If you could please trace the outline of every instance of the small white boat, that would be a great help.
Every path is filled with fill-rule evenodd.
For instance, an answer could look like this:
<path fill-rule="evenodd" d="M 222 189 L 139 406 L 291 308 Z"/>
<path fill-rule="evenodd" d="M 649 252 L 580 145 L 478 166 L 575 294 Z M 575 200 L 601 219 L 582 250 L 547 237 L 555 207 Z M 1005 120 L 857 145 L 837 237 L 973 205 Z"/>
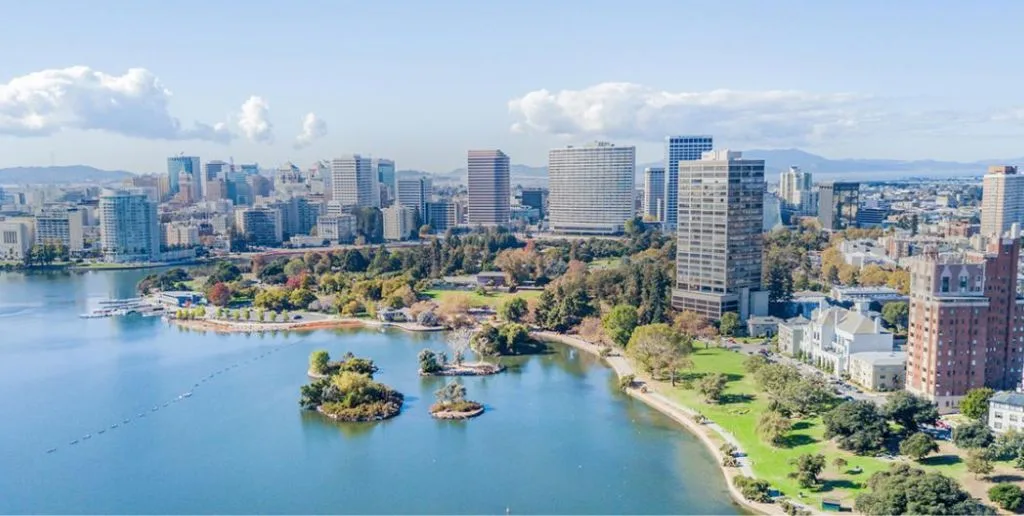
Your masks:
<path fill-rule="evenodd" d="M 87 434 L 82 437 L 82 440 L 87 440 L 91 438 L 91 434 Z"/>
<path fill-rule="evenodd" d="M 188 392 L 183 395 L 186 398 L 190 398 L 192 396 L 192 392 Z"/>

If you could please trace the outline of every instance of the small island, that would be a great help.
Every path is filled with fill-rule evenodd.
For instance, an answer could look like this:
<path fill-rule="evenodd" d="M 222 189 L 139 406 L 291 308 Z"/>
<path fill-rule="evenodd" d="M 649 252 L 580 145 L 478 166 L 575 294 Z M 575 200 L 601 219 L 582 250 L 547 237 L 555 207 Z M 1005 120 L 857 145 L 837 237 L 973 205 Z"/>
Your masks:
<path fill-rule="evenodd" d="M 325 350 L 317 350 L 310 354 L 309 363 L 308 376 L 315 379 L 324 379 L 337 374 L 343 371 L 353 372 L 366 375 L 372 378 L 378 370 L 373 361 L 369 359 L 357 357 L 350 352 L 347 352 L 340 361 L 331 361 L 329 353 Z"/>
<path fill-rule="evenodd" d="M 460 420 L 472 418 L 483 414 L 485 410 L 483 404 L 465 399 L 466 393 L 466 387 L 456 382 L 452 382 L 435 392 L 436 402 L 430 408 L 430 415 L 436 419 L 453 420 Z"/>
<path fill-rule="evenodd" d="M 497 374 L 504 371 L 505 367 L 499 364 L 480 362 L 467 363 L 464 359 L 466 350 L 470 349 L 473 332 L 464 328 L 449 332 L 446 340 L 448 345 L 454 350 L 454 360 L 450 361 L 446 352 L 438 352 L 428 349 L 422 350 L 418 356 L 420 376 L 480 376 Z"/>
<path fill-rule="evenodd" d="M 310 358 L 311 367 L 309 373 L 315 373 L 323 376 L 301 388 L 300 405 L 303 409 L 316 411 L 336 421 L 352 422 L 384 420 L 399 415 L 405 396 L 386 385 L 373 381 L 373 373 L 377 370 L 370 359 L 362 359 L 346 354 L 346 360 L 335 363 L 330 363 L 325 351 L 316 351 Z M 324 367 L 314 370 L 314 362 L 319 365 L 325 357 L 328 363 Z"/>

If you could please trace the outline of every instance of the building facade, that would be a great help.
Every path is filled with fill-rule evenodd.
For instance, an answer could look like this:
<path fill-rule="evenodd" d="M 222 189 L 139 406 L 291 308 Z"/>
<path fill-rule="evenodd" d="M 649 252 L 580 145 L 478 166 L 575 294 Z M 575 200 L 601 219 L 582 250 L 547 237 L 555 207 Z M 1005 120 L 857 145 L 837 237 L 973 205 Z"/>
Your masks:
<path fill-rule="evenodd" d="M 473 225 L 492 226 L 503 226 L 508 224 L 510 219 L 510 161 L 508 156 L 499 150 L 470 150 L 468 154 L 467 178 L 468 182 L 468 222 Z"/>
<path fill-rule="evenodd" d="M 121 190 L 107 190 L 99 198 L 100 245 L 105 261 L 117 263 L 154 261 L 159 260 L 161 237 L 157 206 L 144 192 Z"/>
<path fill-rule="evenodd" d="M 550 151 L 548 166 L 550 195 L 548 217 L 550 229 L 554 232 L 584 234 L 617 234 L 623 232 L 625 221 L 634 217 L 633 197 L 635 176 L 635 146 L 619 147 L 607 142 L 596 142 L 580 147 L 571 146 Z"/>
<path fill-rule="evenodd" d="M 252 207 L 235 211 L 236 218 L 235 223 L 236 230 L 245 237 L 249 244 L 260 246 L 277 246 L 283 242 L 283 233 L 282 218 L 280 210 L 268 207 Z"/>
<path fill-rule="evenodd" d="M 457 206 L 455 203 L 444 201 L 440 202 L 431 202 L 427 204 L 427 218 L 426 222 L 435 232 L 442 233 L 458 225 Z"/>
<path fill-rule="evenodd" d="M 200 176 L 200 158 L 193 156 L 175 156 L 167 158 L 169 194 L 174 195 L 179 194 L 182 182 L 187 181 L 191 189 L 189 195 L 194 199 L 200 198 L 202 194 L 202 180 Z"/>
<path fill-rule="evenodd" d="M 782 202 L 782 208 L 793 214 L 802 215 L 812 215 L 817 213 L 818 197 L 818 192 L 814 190 L 812 174 L 801 170 L 797 167 L 793 166 L 780 174 L 779 195 Z"/>
<path fill-rule="evenodd" d="M 956 412 L 960 400 L 972 388 L 989 387 L 998 390 L 1013 390 L 1020 385 L 1024 358 L 1024 300 L 1016 290 L 1020 245 L 1020 235 L 1013 232 L 1002 238 L 990 240 L 986 252 L 938 253 L 933 248 L 910 260 L 911 290 L 908 339 L 907 390 L 934 400 L 942 413 Z"/>
<path fill-rule="evenodd" d="M 386 240 L 407 240 L 416 229 L 417 214 L 416 209 L 408 206 L 395 205 L 386 208 L 383 210 L 383 235 Z"/>
<path fill-rule="evenodd" d="M 167 247 L 172 248 L 191 248 L 200 245 L 200 235 L 198 226 L 183 222 L 172 222 L 164 225 L 164 242 Z"/>
<path fill-rule="evenodd" d="M 990 398 L 987 422 L 990 429 L 995 433 L 999 434 L 1011 431 L 1024 432 L 1024 394 L 1015 392 L 997 392 Z"/>
<path fill-rule="evenodd" d="M 426 205 L 431 201 L 432 191 L 432 182 L 430 178 L 423 177 L 415 179 L 402 179 L 397 181 L 397 191 L 396 204 L 403 206 L 414 208 L 421 220 L 426 221 Z"/>
<path fill-rule="evenodd" d="M 85 211 L 77 207 L 68 207 L 53 207 L 46 209 L 36 217 L 36 241 L 41 244 L 63 245 L 71 254 L 80 253 L 84 250 L 84 231 Z"/>
<path fill-rule="evenodd" d="M 819 185 L 818 196 L 818 219 L 824 229 L 833 230 L 841 230 L 856 227 L 857 216 L 860 202 L 859 197 L 859 183 L 853 182 L 832 182 Z"/>
<path fill-rule="evenodd" d="M 13 261 L 23 261 L 29 254 L 34 244 L 33 229 L 31 221 L 23 219 L 9 218 L 0 218 L 0 260 Z"/>
<path fill-rule="evenodd" d="M 396 199 L 397 191 L 395 162 L 393 160 L 377 158 L 372 160 L 372 167 L 377 175 L 378 182 L 383 191 L 382 197 L 379 206 L 385 206 L 389 205 Z"/>
<path fill-rule="evenodd" d="M 679 188 L 677 222 L 676 286 L 672 294 L 672 304 L 676 309 L 692 311 L 715 321 L 725 313 L 735 311 L 744 322 L 749 315 L 765 315 L 767 311 L 767 292 L 761 289 L 763 239 L 762 230 L 764 190 L 764 161 L 743 159 L 740 152 L 723 150 L 706 152 L 700 160 L 679 162 L 677 171 Z"/>
<path fill-rule="evenodd" d="M 657 221 L 664 221 L 665 207 L 665 167 L 647 167 L 644 171 L 643 196 L 643 207 L 642 212 L 643 216 L 646 220 Z"/>
<path fill-rule="evenodd" d="M 339 202 L 344 206 L 356 208 L 380 206 L 380 197 L 377 178 L 378 174 L 373 168 L 372 160 L 368 157 L 355 154 L 332 160 L 331 169 L 332 200 Z"/>
<path fill-rule="evenodd" d="M 547 211 L 548 190 L 543 188 L 529 187 L 525 187 L 521 190 L 520 199 L 520 204 L 537 210 L 540 219 L 545 218 Z"/>
<path fill-rule="evenodd" d="M 853 354 L 868 352 L 878 352 L 891 353 L 893 349 L 893 335 L 882 327 L 880 319 L 870 317 L 856 310 L 849 310 L 838 307 L 823 307 L 812 314 L 809 325 L 810 349 L 810 359 L 816 366 L 837 376 L 849 373 L 850 359 Z"/>
<path fill-rule="evenodd" d="M 678 213 L 678 201 L 680 185 L 678 174 L 680 161 L 687 161 L 700 160 L 704 152 L 711 151 L 713 147 L 713 138 L 709 135 L 682 135 L 680 136 L 668 136 L 665 140 L 665 179 L 664 183 L 665 191 L 664 195 L 665 209 L 664 228 L 669 231 L 676 229 Z"/>
<path fill-rule="evenodd" d="M 317 236 L 327 241 L 345 243 L 353 241 L 356 229 L 356 217 L 350 214 L 338 214 L 336 215 L 323 215 L 318 218 L 317 225 Z"/>
<path fill-rule="evenodd" d="M 849 362 L 849 374 L 851 381 L 871 391 L 880 392 L 898 391 L 903 389 L 905 385 L 906 359 L 906 353 L 900 352 L 881 352 L 861 352 L 850 355 Z"/>
<path fill-rule="evenodd" d="M 1001 236 L 1010 229 L 1015 222 L 1024 228 L 1024 175 L 1018 174 L 1017 167 L 1011 166 L 990 166 L 987 173 L 983 179 L 983 193 L 981 211 L 981 223 L 980 234 L 985 237 Z"/>

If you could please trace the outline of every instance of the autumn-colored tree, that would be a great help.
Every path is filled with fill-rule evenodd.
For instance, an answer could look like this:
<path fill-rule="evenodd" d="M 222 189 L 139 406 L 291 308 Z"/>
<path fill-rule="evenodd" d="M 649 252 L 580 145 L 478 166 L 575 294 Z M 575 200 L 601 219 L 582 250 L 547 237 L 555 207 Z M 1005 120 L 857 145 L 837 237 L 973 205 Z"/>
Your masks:
<path fill-rule="evenodd" d="M 231 289 L 224 282 L 219 282 L 215 284 L 207 291 L 206 296 L 208 301 L 216 306 L 225 306 L 230 302 L 232 295 Z"/>

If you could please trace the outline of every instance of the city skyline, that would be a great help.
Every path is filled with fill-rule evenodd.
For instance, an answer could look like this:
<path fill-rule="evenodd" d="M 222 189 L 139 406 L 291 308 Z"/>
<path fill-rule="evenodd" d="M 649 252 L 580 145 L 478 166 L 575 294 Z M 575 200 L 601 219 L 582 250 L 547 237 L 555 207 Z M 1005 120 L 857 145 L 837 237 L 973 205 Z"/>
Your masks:
<path fill-rule="evenodd" d="M 827 156 L 970 161 L 1024 155 L 1017 142 L 1024 133 L 1024 112 L 1013 87 L 1020 72 L 1004 65 L 1014 44 L 1012 20 L 1024 7 L 1003 1 L 984 5 L 969 19 L 924 3 L 832 5 L 734 3 L 730 12 L 697 10 L 691 2 L 651 2 L 630 11 L 547 5 L 544 18 L 532 15 L 542 6 L 528 2 L 512 13 L 500 6 L 444 2 L 395 10 L 376 5 L 286 5 L 268 1 L 251 3 L 245 12 L 194 2 L 140 8 L 112 0 L 100 6 L 66 3 L 46 42 L 35 41 L 33 23 L 54 5 L 13 5 L 8 14 L 13 22 L 0 41 L 11 48 L 31 39 L 35 44 L 7 60 L 0 72 L 0 165 L 88 164 L 106 169 L 159 172 L 165 158 L 178 153 L 275 165 L 289 160 L 304 164 L 352 153 L 393 158 L 402 169 L 444 171 L 460 168 L 466 148 L 502 148 L 519 163 L 542 165 L 549 149 L 601 139 L 637 147 L 638 163 L 657 161 L 663 137 L 674 134 L 713 134 L 719 146 L 739 149 L 796 147 Z M 339 19 L 363 19 L 351 32 L 312 46 L 307 38 L 232 38 L 214 27 L 244 26 L 247 34 L 320 32 Z M 185 17 L 196 20 L 198 31 L 187 41 L 150 37 L 160 20 Z M 701 47 L 701 73 L 663 67 L 679 48 Z M 621 25 L 645 26 L 648 37 L 629 41 L 606 39 L 606 31 Z M 727 29 L 737 36 L 731 45 L 702 45 Z M 373 37 L 375 45 L 358 45 L 386 23 L 393 38 Z M 376 70 L 354 82 L 346 72 L 355 66 Z M 94 30 L 110 23 L 109 12 L 118 12 L 117 31 Z M 499 27 L 481 22 L 500 15 L 505 22 Z M 909 30 L 916 39 L 894 47 L 886 41 L 904 41 Z M 526 71 L 505 78 L 502 69 Z M 480 73 L 465 76 L 468 65 Z M 425 139 L 419 127 L 432 127 Z"/>

